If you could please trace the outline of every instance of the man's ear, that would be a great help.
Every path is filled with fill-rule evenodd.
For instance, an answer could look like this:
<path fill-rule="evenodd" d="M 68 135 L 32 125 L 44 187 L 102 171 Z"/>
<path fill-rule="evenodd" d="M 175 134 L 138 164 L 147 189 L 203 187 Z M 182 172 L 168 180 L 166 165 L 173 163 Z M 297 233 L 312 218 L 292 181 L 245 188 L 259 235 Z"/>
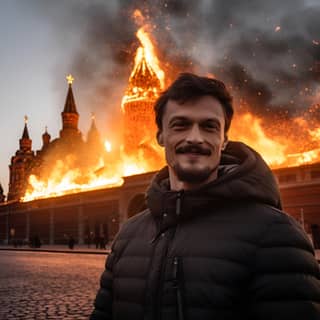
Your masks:
<path fill-rule="evenodd" d="M 164 146 L 162 131 L 158 131 L 156 136 L 158 144 L 161 146 Z"/>
<path fill-rule="evenodd" d="M 222 150 L 226 150 L 225 149 L 229 141 L 227 136 L 225 136 L 224 142 L 222 146 Z"/>

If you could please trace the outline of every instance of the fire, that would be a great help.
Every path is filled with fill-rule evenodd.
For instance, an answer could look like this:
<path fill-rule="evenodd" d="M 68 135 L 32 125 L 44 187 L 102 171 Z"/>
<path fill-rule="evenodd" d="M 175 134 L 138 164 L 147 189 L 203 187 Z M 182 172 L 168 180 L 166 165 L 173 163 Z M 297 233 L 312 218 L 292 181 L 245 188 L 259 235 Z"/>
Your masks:
<path fill-rule="evenodd" d="M 155 50 L 148 33 L 147 32 L 144 27 L 141 27 L 136 34 L 141 43 L 142 46 L 138 49 L 135 60 L 135 66 L 137 67 L 140 63 L 142 59 L 145 59 L 147 64 L 148 64 L 152 67 L 156 74 L 158 79 L 159 79 L 161 87 L 162 89 L 164 86 L 164 74 L 163 70 L 159 67 L 159 63 L 156 53 L 155 55 Z M 134 68 L 133 72 L 134 74 L 136 70 Z"/>
<path fill-rule="evenodd" d="M 112 150 L 112 146 L 110 141 L 106 140 L 104 144 L 105 146 L 106 151 L 110 153 Z"/>
<path fill-rule="evenodd" d="M 256 116 L 249 112 L 235 116 L 229 134 L 231 140 L 237 140 L 242 141 L 249 145 L 259 152 L 268 164 L 273 168 L 297 166 L 305 164 L 317 162 L 320 158 L 320 127 L 318 121 L 309 121 L 302 117 L 298 117 L 288 120 L 269 121 L 263 125 L 263 119 Z M 300 149 L 300 153 L 296 151 Z"/>
<path fill-rule="evenodd" d="M 164 165 L 163 151 L 157 144 L 155 140 L 156 128 L 154 122 L 153 103 L 165 86 L 165 77 L 156 53 L 155 47 L 151 39 L 148 23 L 139 28 L 136 35 L 141 45 L 137 50 L 134 61 L 134 66 L 129 79 L 129 85 L 123 98 L 121 106 L 123 111 L 126 130 L 124 140 L 124 145 L 114 147 L 108 139 L 103 142 L 103 150 L 96 150 L 102 155 L 97 161 L 95 165 L 80 167 L 72 155 L 67 156 L 65 160 L 57 160 L 50 171 L 46 178 L 42 179 L 33 174 L 29 178 L 29 187 L 22 201 L 30 201 L 35 199 L 59 196 L 61 195 L 102 188 L 119 186 L 123 184 L 123 177 L 155 170 Z M 140 11 L 135 11 L 135 18 L 140 24 L 145 21 Z M 74 79 L 68 76 L 68 83 Z"/>
<path fill-rule="evenodd" d="M 286 158 L 285 153 L 285 146 L 275 141 L 267 136 L 263 129 L 261 125 L 261 119 L 254 116 L 250 113 L 245 113 L 237 118 L 232 124 L 230 132 L 230 140 L 236 140 L 241 141 L 251 146 L 260 153 L 264 155 L 265 161 L 271 165 L 278 166 L 285 162 Z"/>
<path fill-rule="evenodd" d="M 151 36 L 149 31 L 150 27 L 148 24 L 145 24 L 137 31 L 136 35 L 139 40 L 141 45 L 138 48 L 135 56 L 133 69 L 129 78 L 129 87 L 122 100 L 122 109 L 125 113 L 125 103 L 132 101 L 140 101 L 150 97 L 157 97 L 165 85 L 165 76 L 164 72 L 161 68 L 156 52 L 155 48 L 151 39 Z M 134 17 L 140 24 L 144 19 L 140 11 L 135 9 Z M 137 75 L 140 75 L 137 80 Z M 140 80 L 144 77 L 143 81 Z"/>
<path fill-rule="evenodd" d="M 86 168 L 86 170 L 82 170 L 79 168 L 75 168 L 75 165 L 73 157 L 69 155 L 64 161 L 60 160 L 56 161 L 54 168 L 50 173 L 49 177 L 45 180 L 41 180 L 35 175 L 30 175 L 29 180 L 30 187 L 27 191 L 25 195 L 21 200 L 26 201 L 50 197 L 55 197 L 63 195 L 103 188 L 121 186 L 123 183 L 123 177 L 152 171 L 155 168 L 144 158 L 142 153 L 140 152 L 135 156 L 127 156 L 122 150 L 121 153 L 120 159 L 110 163 L 102 158 L 100 158 L 96 167 Z"/>
<path fill-rule="evenodd" d="M 30 175 L 29 179 L 30 189 L 28 189 L 25 195 L 22 199 L 22 201 L 30 201 L 35 199 L 60 196 L 65 194 L 76 193 L 82 191 L 92 190 L 103 187 L 107 185 L 111 187 L 118 186 L 123 183 L 123 179 L 115 174 L 98 174 L 94 168 L 90 168 L 84 172 L 79 168 L 74 168 L 74 158 L 69 154 L 64 161 L 60 160 L 57 160 L 52 171 L 50 173 L 49 177 L 45 180 L 41 180 L 35 175 Z"/>
<path fill-rule="evenodd" d="M 102 188 L 119 186 L 123 184 L 123 177 L 153 171 L 158 169 L 165 164 L 163 150 L 155 141 L 156 131 L 152 106 L 160 93 L 165 87 L 165 75 L 162 69 L 150 31 L 150 26 L 146 24 L 140 11 L 135 11 L 134 16 L 140 27 L 136 34 L 140 44 L 134 59 L 134 65 L 129 78 L 128 87 L 123 97 L 121 105 L 125 128 L 123 144 L 105 140 L 99 152 L 100 156 L 95 163 L 85 167 L 81 166 L 73 156 L 69 155 L 63 160 L 56 160 L 44 179 L 34 174 L 29 177 L 29 187 L 22 201 L 58 196 L 65 194 Z M 303 116 L 277 121 L 263 119 L 250 112 L 250 108 L 235 115 L 229 135 L 230 140 L 243 141 L 258 151 L 272 168 L 288 166 L 295 166 L 320 161 L 320 127 L 318 122 L 314 120 L 313 114 L 319 106 L 310 108 Z M 280 31 L 280 26 L 276 26 L 275 32 Z"/>

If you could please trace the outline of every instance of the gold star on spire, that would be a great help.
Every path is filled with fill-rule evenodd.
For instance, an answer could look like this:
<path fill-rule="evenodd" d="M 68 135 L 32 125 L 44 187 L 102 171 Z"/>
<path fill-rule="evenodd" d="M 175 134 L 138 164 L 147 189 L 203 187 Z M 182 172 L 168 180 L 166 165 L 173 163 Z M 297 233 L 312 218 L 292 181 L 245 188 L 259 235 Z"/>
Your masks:
<path fill-rule="evenodd" d="M 91 112 L 91 120 L 95 120 L 95 113 L 93 112 Z"/>
<path fill-rule="evenodd" d="M 29 123 L 28 122 L 28 116 L 26 115 L 25 114 L 24 119 L 25 124 Z"/>
<path fill-rule="evenodd" d="M 72 75 L 70 74 L 67 76 L 66 77 L 68 84 L 72 85 L 71 84 L 73 83 L 74 79 Z"/>

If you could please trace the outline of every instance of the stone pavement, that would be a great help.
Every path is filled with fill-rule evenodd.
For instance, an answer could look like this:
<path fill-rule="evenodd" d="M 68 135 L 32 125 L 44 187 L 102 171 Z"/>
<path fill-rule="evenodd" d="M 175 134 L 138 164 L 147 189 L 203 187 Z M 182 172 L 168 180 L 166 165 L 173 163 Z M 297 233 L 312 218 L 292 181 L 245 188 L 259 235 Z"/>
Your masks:
<path fill-rule="evenodd" d="M 0 246 L 0 320 L 15 320 L 46 319 L 83 320 L 88 318 L 92 311 L 94 299 L 98 290 L 100 277 L 103 271 L 108 250 L 102 250 L 78 245 L 72 251 L 66 246 L 44 246 L 39 249 L 32 249 L 27 247 L 17 248 L 6 246 Z M 317 250 L 317 257 L 320 261 L 320 250 Z"/>
<path fill-rule="evenodd" d="M 69 254 L 57 252 L 31 252 L 24 250 L 0 250 L 0 320 L 28 320 L 32 319 L 81 320 L 88 319 L 93 309 L 93 304 L 99 285 L 100 277 L 104 269 L 105 261 L 107 254 Z"/>
<path fill-rule="evenodd" d="M 105 255 L 110 252 L 110 245 L 106 245 L 106 249 L 96 249 L 94 245 L 92 245 L 89 247 L 86 245 L 75 245 L 74 249 L 69 249 L 67 245 L 43 245 L 39 248 L 32 248 L 26 245 L 22 246 L 15 247 L 12 245 L 0 245 L 0 250 L 19 251 L 45 252 L 76 253 L 81 254 L 101 254 Z"/>
<path fill-rule="evenodd" d="M 71 253 L 96 254 L 101 254 L 105 255 L 106 253 L 110 253 L 110 245 L 107 245 L 105 250 L 103 249 L 97 249 L 92 244 L 90 248 L 89 249 L 87 245 L 75 245 L 74 249 L 69 249 L 67 245 L 44 245 L 40 247 L 42 248 L 31 248 L 27 246 L 24 246 L 16 248 L 12 246 L 4 245 L 0 245 L 0 250 L 15 250 L 19 251 L 24 250 L 22 251 L 49 252 Z M 320 262 L 320 248 L 319 250 L 315 250 L 317 260 Z"/>

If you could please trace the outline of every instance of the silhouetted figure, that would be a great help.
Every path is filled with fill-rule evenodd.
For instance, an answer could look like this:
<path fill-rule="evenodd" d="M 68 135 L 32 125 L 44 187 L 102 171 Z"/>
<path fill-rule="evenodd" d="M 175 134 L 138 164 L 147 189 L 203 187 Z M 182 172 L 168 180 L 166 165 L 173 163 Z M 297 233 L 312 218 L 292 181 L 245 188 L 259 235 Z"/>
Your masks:
<path fill-rule="evenodd" d="M 100 236 L 96 234 L 94 238 L 94 242 L 95 242 L 96 249 L 98 249 L 100 244 Z"/>
<path fill-rule="evenodd" d="M 103 234 L 101 237 L 100 235 L 100 249 L 106 249 L 105 242 L 105 238 Z"/>
<path fill-rule="evenodd" d="M 30 246 L 33 248 L 40 248 L 41 246 L 41 241 L 38 235 L 34 235 L 36 236 L 31 237 L 30 242 Z"/>
<path fill-rule="evenodd" d="M 68 244 L 69 249 L 74 249 L 75 241 L 75 240 L 72 235 L 69 237 Z"/>
<path fill-rule="evenodd" d="M 91 236 L 88 232 L 86 235 L 86 239 L 85 237 L 86 241 L 86 243 L 89 249 L 91 245 Z"/>
<path fill-rule="evenodd" d="M 109 242 L 109 235 L 108 224 L 106 224 L 104 229 L 105 233 L 104 231 L 105 243 L 106 246 Z"/>

